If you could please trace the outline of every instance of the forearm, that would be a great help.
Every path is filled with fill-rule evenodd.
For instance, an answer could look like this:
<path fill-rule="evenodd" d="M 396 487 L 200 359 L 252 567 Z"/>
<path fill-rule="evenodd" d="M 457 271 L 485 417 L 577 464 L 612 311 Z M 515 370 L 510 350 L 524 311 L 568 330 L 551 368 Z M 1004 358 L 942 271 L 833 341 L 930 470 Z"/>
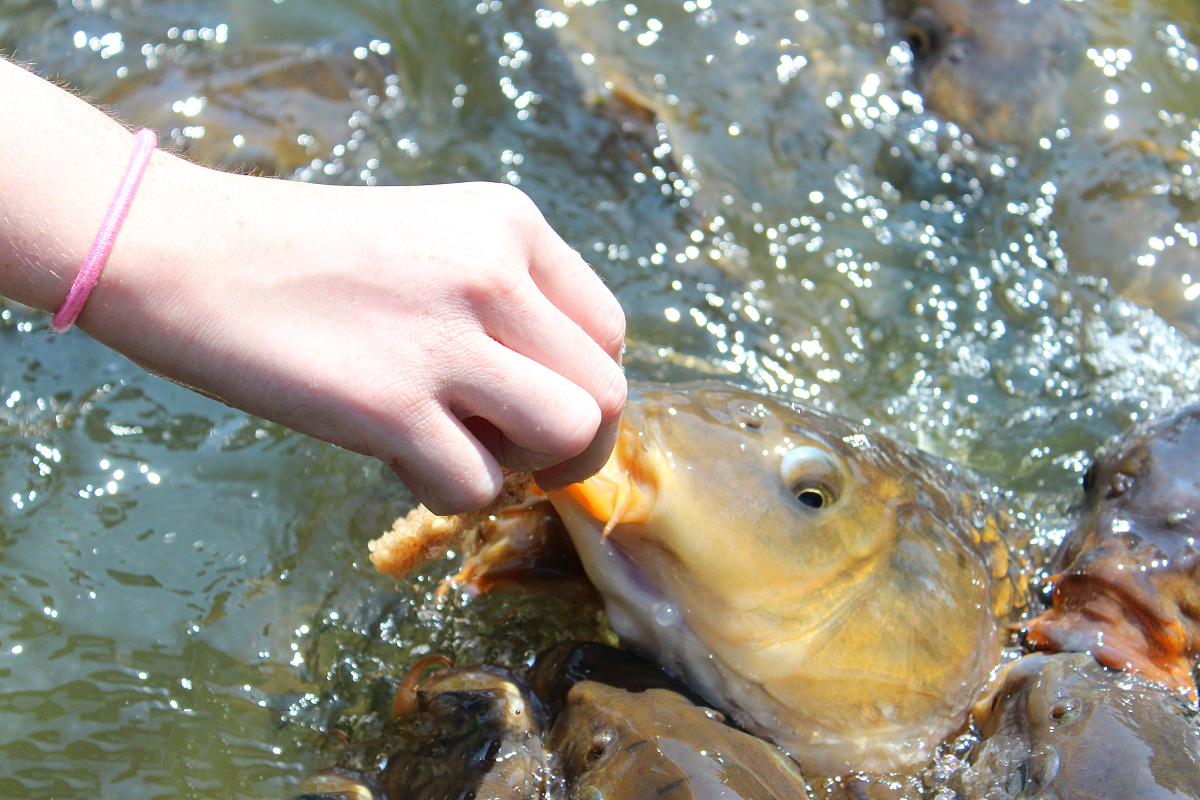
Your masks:
<path fill-rule="evenodd" d="M 219 273 L 231 269 L 235 259 L 253 261 L 258 254 L 287 244 L 266 241 L 254 223 L 278 218 L 270 198 L 278 181 L 223 174 L 157 150 L 152 155 L 100 278 L 77 322 L 81 329 L 147 366 L 193 385 L 204 378 L 188 365 L 174 366 L 182 355 L 171 350 L 185 343 L 195 327 L 204 326 L 200 304 L 207 293 L 215 301 L 232 288 L 221 283 Z M 14 64 L 0 61 L 0 294 L 47 312 L 58 309 L 92 244 L 127 165 L 134 146 L 133 134 L 100 110 Z M 287 224 L 271 225 L 272 235 L 287 237 Z M 157 335 L 175 328 L 177 342 Z"/>
<path fill-rule="evenodd" d="M 81 100 L 9 62 L 0 60 L 0 171 L 0 231 L 0 294 L 46 311 L 59 307 L 96 233 L 133 148 L 132 136 L 115 121 Z M 163 154 L 157 154 L 156 161 L 168 160 Z"/>

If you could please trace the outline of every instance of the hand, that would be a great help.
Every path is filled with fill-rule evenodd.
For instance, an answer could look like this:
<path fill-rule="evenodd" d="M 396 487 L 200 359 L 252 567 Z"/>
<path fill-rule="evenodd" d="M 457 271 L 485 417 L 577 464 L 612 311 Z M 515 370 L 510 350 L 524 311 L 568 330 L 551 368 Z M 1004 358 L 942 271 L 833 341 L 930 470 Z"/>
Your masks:
<path fill-rule="evenodd" d="M 619 305 L 586 264 L 554 233 L 528 198 L 514 187 L 484 183 L 422 187 L 332 187 L 215 172 L 157 150 L 151 160 L 101 276 L 77 321 L 79 327 L 150 370 L 231 405 L 388 463 L 430 509 L 442 514 L 482 507 L 501 486 L 500 466 L 533 472 L 546 490 L 582 479 L 601 468 L 614 444 L 626 388 L 618 363 L 625 322 Z M 0 60 L 0 125 L 0 220 L 0 294 L 48 311 L 58 309 L 94 238 L 132 150 L 133 136 L 94 107 L 11 63 Z"/>
<path fill-rule="evenodd" d="M 103 275 L 80 317 L 79 326 L 150 370 L 235 406 L 387 463 L 429 509 L 442 514 L 479 508 L 499 493 L 500 467 L 534 472 L 541 487 L 551 489 L 585 478 L 602 467 L 614 444 L 626 387 L 619 363 L 625 320 L 616 300 L 577 253 L 557 236 L 523 192 L 497 183 L 417 187 L 331 187 L 217 173 L 156 153 Z"/>

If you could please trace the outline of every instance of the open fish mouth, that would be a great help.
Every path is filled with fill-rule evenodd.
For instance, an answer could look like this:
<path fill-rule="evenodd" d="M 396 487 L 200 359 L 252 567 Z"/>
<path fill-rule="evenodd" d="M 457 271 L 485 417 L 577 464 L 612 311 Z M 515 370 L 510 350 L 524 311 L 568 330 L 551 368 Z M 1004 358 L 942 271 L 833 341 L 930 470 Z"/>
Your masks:
<path fill-rule="evenodd" d="M 652 523 L 660 492 L 659 478 L 656 474 L 655 418 L 662 408 L 661 404 L 632 388 L 615 447 L 603 469 L 590 478 L 550 494 L 571 535 L 588 575 L 606 597 L 610 618 L 649 616 L 658 630 L 690 631 L 684 613 L 656 571 L 648 567 L 646 549 L 656 551 L 661 559 L 675 561 L 665 546 L 640 532 L 643 526 Z"/>
<path fill-rule="evenodd" d="M 617 525 L 626 522 L 643 522 L 647 520 L 654 505 L 656 489 L 645 468 L 639 441 L 640 436 L 623 421 L 616 445 L 607 463 L 597 474 L 586 480 L 566 487 L 563 491 L 575 500 L 584 511 L 603 524 L 602 535 L 606 539 Z"/>

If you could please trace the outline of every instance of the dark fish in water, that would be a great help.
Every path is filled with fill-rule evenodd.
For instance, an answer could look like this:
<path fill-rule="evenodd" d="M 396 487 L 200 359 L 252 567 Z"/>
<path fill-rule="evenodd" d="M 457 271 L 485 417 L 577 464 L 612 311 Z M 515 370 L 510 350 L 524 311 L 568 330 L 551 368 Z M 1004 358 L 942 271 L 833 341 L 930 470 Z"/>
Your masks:
<path fill-rule="evenodd" d="M 883 0 L 913 53 L 913 81 L 926 107 L 989 144 L 1010 144 L 1027 153 L 1040 152 L 1039 139 L 1058 140 L 1053 133 L 1061 124 L 1082 135 L 1057 158 L 1058 162 L 1035 173 L 1054 186 L 1052 223 L 1072 271 L 1103 279 L 1114 292 L 1154 311 L 1193 339 L 1200 339 L 1200 256 L 1195 243 L 1198 200 L 1194 179 L 1195 157 L 1179 146 L 1175 135 L 1156 133 L 1159 123 L 1126 103 L 1121 108 L 1129 133 L 1119 137 L 1102 123 L 1114 107 L 1090 99 L 1102 93 L 1078 69 L 1089 43 L 1088 22 L 1097 11 L 1065 0 Z"/>
<path fill-rule="evenodd" d="M 725 724 L 722 714 L 694 703 L 689 691 L 656 666 L 624 650 L 590 643 L 560 646 L 542 654 L 527 678 L 537 697 L 529 696 L 525 681 L 505 671 L 486 667 L 452 668 L 399 691 L 396 715 L 384 737 L 352 745 L 335 766 L 312 775 L 296 800 L 437 800 L 450 797 L 477 800 L 560 800 L 636 800 L 647 797 L 694 799 L 805 800 L 808 794 L 798 768 L 779 748 Z M 554 721 L 543 748 L 541 731 L 547 727 L 545 709 L 551 710 Z M 404 683 L 417 683 L 423 664 Z"/>
<path fill-rule="evenodd" d="M 350 123 L 356 118 L 381 113 L 366 102 L 366 97 L 387 98 L 388 74 L 394 67 L 372 52 L 369 58 L 356 58 L 350 44 L 332 42 L 312 47 L 290 44 L 264 44 L 251 47 L 223 47 L 214 51 L 193 52 L 177 60 L 166 58 L 152 70 L 98 87 L 99 100 L 129 119 L 137 120 L 161 132 L 161 141 L 199 163 L 227 170 L 287 176 L 352 139 L 356 128 Z"/>
<path fill-rule="evenodd" d="M 967 799 L 1042 798 L 1046 800 L 1180 800 L 1200 797 L 1200 738 L 1182 714 L 1183 703 L 1168 691 L 1131 676 L 1110 671 L 1085 654 L 1038 654 L 1025 657 L 1009 669 L 995 695 L 975 712 L 983 738 L 961 779 Z"/>
<path fill-rule="evenodd" d="M 1137 671 L 1154 680 L 1195 695 L 1191 663 L 1200 650 L 1200 544 L 1200 406 L 1192 406 L 1166 420 L 1133 429 L 1092 464 L 1084 479 L 1085 498 L 1079 524 L 1066 538 L 1049 566 L 1054 573 L 1053 608 L 1030 623 L 1025 638 L 1035 648 L 1059 651 L 1088 651 L 1109 668 Z"/>
<path fill-rule="evenodd" d="M 665 689 L 681 695 L 696 704 L 703 704 L 703 700 L 679 680 L 671 676 L 655 664 L 629 651 L 596 642 L 564 643 L 539 654 L 528 675 L 529 684 L 552 718 L 563 709 L 568 692 L 575 684 L 585 681 L 601 683 L 632 692 L 643 692 L 652 688 Z"/>
<path fill-rule="evenodd" d="M 530 684 L 553 711 L 555 720 L 547 741 L 548 746 L 561 760 L 571 800 L 633 800 L 637 798 L 669 798 L 683 800 L 754 798 L 806 799 L 806 786 L 797 766 L 778 747 L 726 725 L 722 714 L 698 704 L 694 695 L 659 668 L 629 652 L 594 643 L 559 646 L 540 655 L 530 674 Z"/>
<path fill-rule="evenodd" d="M 960 728 L 999 656 L 1003 622 L 1025 599 L 1025 567 L 1006 545 L 1003 520 L 988 510 L 972 477 L 946 462 L 822 411 L 794 407 L 757 393 L 719 383 L 632 386 L 617 448 L 605 468 L 590 480 L 551 494 L 594 584 L 603 595 L 610 624 L 623 640 L 649 655 L 747 730 L 769 738 L 799 760 L 807 775 L 832 775 L 854 770 L 885 772 L 921 763 L 943 738 Z"/>
<path fill-rule="evenodd" d="M 397 701 L 397 713 L 389 722 L 382 737 L 351 744 L 332 767 L 314 774 L 302 788 L 301 798 L 331 800 L 528 800 L 547 796 L 556 774 L 541 740 L 545 722 L 522 679 L 504 669 L 477 666 L 446 669 L 422 680 L 415 688 L 403 687 Z M 415 669 L 418 678 L 424 662 Z"/>
<path fill-rule="evenodd" d="M 807 800 L 806 786 L 798 767 L 783 751 L 765 741 L 726 725 L 718 712 L 694 704 L 671 690 L 653 688 L 637 693 L 586 680 L 572 687 L 547 739 L 548 747 L 561 758 L 571 800 L 633 800 L 637 798 L 668 798 L 675 800 L 759 799 L 764 800 Z"/>
<path fill-rule="evenodd" d="M 1062 119 L 1069 78 L 1082 60 L 1085 43 L 1084 31 L 1074 7 L 1061 0 L 884 0 L 889 15 L 897 20 L 913 56 L 913 79 L 927 107 L 986 141 L 1029 145 L 1051 132 Z"/>

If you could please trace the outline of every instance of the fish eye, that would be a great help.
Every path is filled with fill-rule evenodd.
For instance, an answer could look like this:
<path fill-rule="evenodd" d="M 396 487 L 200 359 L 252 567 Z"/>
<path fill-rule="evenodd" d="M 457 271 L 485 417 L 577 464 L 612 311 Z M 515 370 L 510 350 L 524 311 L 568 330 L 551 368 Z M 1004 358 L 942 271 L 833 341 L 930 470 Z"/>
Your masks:
<path fill-rule="evenodd" d="M 615 730 L 610 729 L 604 729 L 594 734 L 590 743 L 587 757 L 589 761 L 594 761 L 598 760 L 604 756 L 616 738 Z"/>
<path fill-rule="evenodd" d="M 1074 720 L 1078 715 L 1082 706 L 1081 701 L 1077 698 L 1067 698 L 1061 700 L 1052 707 L 1049 713 L 1050 719 L 1057 723 L 1067 724 Z"/>
<path fill-rule="evenodd" d="M 780 467 L 780 475 L 786 486 L 801 505 L 814 509 L 821 509 L 835 504 L 843 491 L 843 479 L 841 467 L 834 456 L 824 450 L 810 446 L 800 446 L 787 451 L 783 456 Z"/>
<path fill-rule="evenodd" d="M 908 44 L 915 58 L 926 58 L 932 55 L 941 45 L 943 37 L 943 26 L 932 11 L 926 8 L 921 8 L 912 16 L 905 34 L 905 40 Z"/>

